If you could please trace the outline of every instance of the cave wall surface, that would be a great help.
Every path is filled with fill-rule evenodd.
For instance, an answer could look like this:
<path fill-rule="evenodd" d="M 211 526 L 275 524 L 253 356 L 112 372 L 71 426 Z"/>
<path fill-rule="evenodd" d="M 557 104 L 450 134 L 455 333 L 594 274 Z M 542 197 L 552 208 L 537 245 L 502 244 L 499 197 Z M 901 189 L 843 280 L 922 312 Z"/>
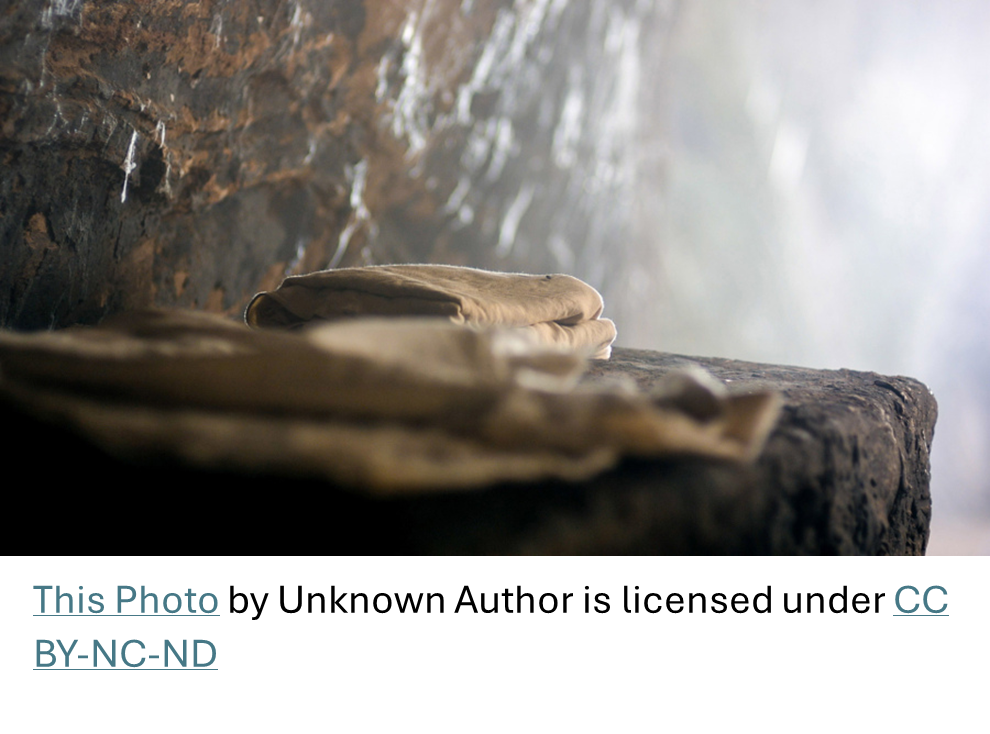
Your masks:
<path fill-rule="evenodd" d="M 96 322 L 109 313 L 148 305 L 188 307 L 236 315 L 255 291 L 273 287 L 286 275 L 330 267 L 396 262 L 442 262 L 508 270 L 573 272 L 606 292 L 624 286 L 650 265 L 627 250 L 633 186 L 641 166 L 635 144 L 644 89 L 645 65 L 656 61 L 674 12 L 668 3 L 630 0 L 428 0 L 121 2 L 54 0 L 0 4 L 0 325 L 26 330 Z"/>

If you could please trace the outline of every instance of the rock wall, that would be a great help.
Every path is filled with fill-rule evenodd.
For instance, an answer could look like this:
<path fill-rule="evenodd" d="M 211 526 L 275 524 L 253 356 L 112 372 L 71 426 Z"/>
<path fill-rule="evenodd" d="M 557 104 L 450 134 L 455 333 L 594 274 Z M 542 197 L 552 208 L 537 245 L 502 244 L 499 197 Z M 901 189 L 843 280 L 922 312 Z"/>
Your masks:
<path fill-rule="evenodd" d="M 189 307 L 236 315 L 254 291 L 275 286 L 286 274 L 357 264 L 426 261 L 534 271 L 568 271 L 590 280 L 610 297 L 649 269 L 645 254 L 628 251 L 633 188 L 643 166 L 636 147 L 643 96 L 658 94 L 648 82 L 674 14 L 669 3 L 638 0 L 349 0 L 213 0 L 178 2 L 52 0 L 46 3 L 12 2 L 0 8 L 0 293 L 0 326 L 29 329 L 95 322 L 110 312 L 149 305 Z"/>

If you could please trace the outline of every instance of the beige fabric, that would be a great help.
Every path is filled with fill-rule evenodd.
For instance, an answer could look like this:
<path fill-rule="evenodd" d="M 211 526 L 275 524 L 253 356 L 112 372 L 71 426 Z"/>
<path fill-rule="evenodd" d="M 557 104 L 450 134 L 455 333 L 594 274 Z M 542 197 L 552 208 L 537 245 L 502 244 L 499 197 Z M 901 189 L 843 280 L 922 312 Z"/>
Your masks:
<path fill-rule="evenodd" d="M 583 366 L 580 358 L 572 354 L 534 350 L 527 338 L 511 332 L 475 331 L 428 319 L 404 320 L 366 319 L 329 324 L 297 334 L 253 330 L 221 318 L 193 312 L 153 311 L 128 314 L 109 320 L 99 328 L 78 327 L 58 332 L 27 334 L 0 332 L 0 368 L 5 381 L 45 385 L 161 405 L 371 419 L 417 420 L 449 413 L 471 413 L 488 405 L 522 370 L 534 373 L 544 384 L 571 385 Z"/>
<path fill-rule="evenodd" d="M 258 293 L 246 309 L 245 320 L 250 326 L 293 328 L 317 320 L 327 321 L 356 316 L 426 316 L 443 317 L 456 324 L 520 328 L 532 332 L 541 342 L 586 351 L 594 358 L 608 359 L 616 334 L 614 322 L 601 318 L 603 303 L 600 294 L 591 286 L 569 275 L 536 275 L 500 273 L 447 265 L 385 265 L 322 271 L 286 278 L 276 291 Z"/>
<path fill-rule="evenodd" d="M 372 493 L 457 490 L 508 480 L 585 479 L 615 464 L 624 456 L 653 457 L 685 453 L 748 461 L 758 454 L 777 414 L 778 401 L 772 393 L 732 398 L 719 384 L 696 375 L 681 374 L 654 396 L 623 388 L 591 389 L 574 386 L 583 364 L 575 354 L 542 348 L 511 330 L 476 331 L 433 319 L 365 319 L 327 324 L 293 333 L 255 330 L 214 317 L 186 312 L 152 312 L 125 316 L 103 326 L 26 335 L 0 331 L 0 394 L 42 419 L 68 425 L 111 453 L 131 458 L 166 457 L 204 467 L 322 477 Z"/>

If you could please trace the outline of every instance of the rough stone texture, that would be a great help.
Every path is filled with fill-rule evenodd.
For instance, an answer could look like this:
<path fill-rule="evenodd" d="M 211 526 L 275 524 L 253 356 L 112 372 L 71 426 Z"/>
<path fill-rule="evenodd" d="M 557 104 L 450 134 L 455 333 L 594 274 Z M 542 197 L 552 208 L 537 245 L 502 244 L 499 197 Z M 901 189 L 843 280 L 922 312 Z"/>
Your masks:
<path fill-rule="evenodd" d="M 513 270 L 570 272 L 607 289 L 625 287 L 630 274 L 650 265 L 641 258 L 608 256 L 628 239 L 629 201 L 640 154 L 633 140 L 644 60 L 657 55 L 657 33 L 670 23 L 669 3 L 633 0 L 462 0 L 163 0 L 159 2 L 58 0 L 39 3 L 20 0 L 0 4 L 0 262 L 0 326 L 29 329 L 95 322 L 108 313 L 146 305 L 177 306 L 236 314 L 255 291 L 273 288 L 286 275 L 334 266 L 404 262 L 439 262 Z"/>
<path fill-rule="evenodd" d="M 926 546 L 931 515 L 929 454 L 937 415 L 936 401 L 926 386 L 913 379 L 846 370 L 837 371 L 766 365 L 721 359 L 692 359 L 648 351 L 619 349 L 610 363 L 599 366 L 590 377 L 599 379 L 617 373 L 632 378 L 645 389 L 662 373 L 687 361 L 699 364 L 735 389 L 773 388 L 785 396 L 785 410 L 752 474 L 730 474 L 710 483 L 722 493 L 744 495 L 747 487 L 755 487 L 757 526 L 744 542 L 748 551 L 794 554 L 801 553 L 844 554 L 922 554 Z"/>
<path fill-rule="evenodd" d="M 250 296 L 290 274 L 332 266 L 394 262 L 439 262 L 513 270 L 570 272 L 600 288 L 618 324 L 640 322 L 622 312 L 650 301 L 659 248 L 631 253 L 628 241 L 652 241 L 633 231 L 636 182 L 662 180 L 664 164 L 639 136 L 658 121 L 639 119 L 664 93 L 657 74 L 677 5 L 663 0 L 230 0 L 17 1 L 0 4 L 0 326 L 29 329 L 95 322 L 108 313 L 148 305 L 189 307 L 236 315 Z M 315 483 L 191 473 L 179 467 L 131 467 L 97 454 L 80 439 L 34 423 L 0 405 L 0 415 L 17 428 L 8 455 L 59 457 L 36 463 L 35 477 L 75 487 L 80 476 L 102 478 L 99 503 L 87 492 L 67 493 L 56 509 L 88 528 L 129 488 L 167 499 L 167 508 L 195 508 L 222 541 L 261 534 L 273 524 L 300 531 L 291 550 L 385 552 L 656 552 L 903 553 L 924 551 L 929 517 L 928 454 L 936 405 L 924 387 L 908 379 L 697 360 L 721 377 L 774 384 L 788 396 L 784 417 L 759 464 L 748 469 L 706 462 L 631 463 L 586 485 L 504 486 L 473 494 L 377 502 Z M 621 349 L 598 373 L 625 373 L 646 384 L 679 358 Z M 236 527 L 224 519 L 245 512 Z"/>
<path fill-rule="evenodd" d="M 134 507 L 144 498 L 154 498 L 156 510 L 140 518 L 166 520 L 171 532 L 189 532 L 188 543 L 210 541 L 218 550 L 331 553 L 436 553 L 861 554 L 923 554 L 931 515 L 928 459 L 936 414 L 936 402 L 925 386 L 912 379 L 846 371 L 824 371 L 712 359 L 692 359 L 648 351 L 616 349 L 612 361 L 597 364 L 587 376 L 591 382 L 623 376 L 647 388 L 664 372 L 690 361 L 702 365 L 737 391 L 767 386 L 782 391 L 787 406 L 760 459 L 753 467 L 696 459 L 628 462 L 590 482 L 502 485 L 467 493 L 428 494 L 389 500 L 372 499 L 319 482 L 190 471 L 177 466 L 133 466 L 105 457 L 74 436 L 37 424 L 0 405 L 0 419 L 19 427 L 9 445 L 12 456 L 30 456 L 40 447 L 57 447 L 58 459 L 34 466 L 31 480 L 41 486 L 73 486 L 80 477 L 98 477 L 99 492 L 65 493 L 58 502 L 59 513 L 81 527 L 105 527 L 107 512 Z M 116 537 L 101 531 L 86 541 L 92 549 Z M 154 550 L 154 535 L 137 535 L 138 550 Z M 36 496 L 38 517 L 50 506 L 48 495 Z M 291 538 L 286 548 L 275 544 L 272 537 Z"/>

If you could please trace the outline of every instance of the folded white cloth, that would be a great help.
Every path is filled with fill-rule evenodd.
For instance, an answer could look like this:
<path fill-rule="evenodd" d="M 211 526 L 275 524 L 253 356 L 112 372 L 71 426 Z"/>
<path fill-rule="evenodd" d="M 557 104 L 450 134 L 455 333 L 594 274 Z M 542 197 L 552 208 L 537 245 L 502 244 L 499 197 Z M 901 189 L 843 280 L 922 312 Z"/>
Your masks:
<path fill-rule="evenodd" d="M 719 383 L 683 373 L 673 379 L 656 395 L 630 389 L 574 387 L 585 363 L 579 355 L 541 346 L 517 330 L 471 330 L 435 319 L 365 319 L 332 323 L 295 333 L 252 329 L 210 315 L 188 312 L 146 312 L 117 317 L 100 326 L 27 334 L 0 331 L 0 396 L 41 419 L 69 426 L 113 454 L 139 459 L 167 457 L 197 466 L 323 477 L 373 494 L 463 489 L 508 480 L 585 479 L 615 464 L 624 456 L 700 455 L 749 461 L 758 454 L 776 418 L 779 398 L 771 393 L 730 397 Z"/>
<path fill-rule="evenodd" d="M 327 321 L 353 316 L 428 316 L 443 317 L 456 324 L 481 327 L 512 327 L 532 332 L 541 342 L 587 352 L 592 358 L 607 359 L 616 336 L 615 323 L 601 317 L 604 301 L 593 287 L 569 275 L 538 275 L 503 273 L 446 265 L 383 265 L 322 271 L 286 278 L 276 291 L 258 293 L 245 310 L 245 321 L 249 326 L 293 328 L 315 321 Z"/>

